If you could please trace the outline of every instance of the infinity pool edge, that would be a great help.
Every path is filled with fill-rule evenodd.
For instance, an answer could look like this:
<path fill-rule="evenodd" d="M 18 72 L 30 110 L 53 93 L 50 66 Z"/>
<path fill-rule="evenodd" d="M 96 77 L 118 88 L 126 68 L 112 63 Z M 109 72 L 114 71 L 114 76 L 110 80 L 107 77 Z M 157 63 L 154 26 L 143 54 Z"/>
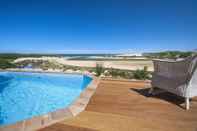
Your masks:
<path fill-rule="evenodd" d="M 88 76 L 92 78 L 92 80 L 88 85 L 81 93 L 79 97 L 69 106 L 62 109 L 59 109 L 53 112 L 50 112 L 44 115 L 36 116 L 32 118 L 26 120 L 20 121 L 14 124 L 2 126 L 0 126 L 0 131 L 31 131 L 40 129 L 50 125 L 69 118 L 74 117 L 80 113 L 80 112 L 84 111 L 91 98 L 95 92 L 100 80 L 100 78 L 94 76 L 89 74 L 79 73 L 73 73 L 57 72 L 53 72 L 37 71 L 39 72 L 34 71 L 32 72 L 38 73 L 52 73 L 71 74 L 78 74 Z M 21 72 L 29 72 L 27 71 L 18 71 Z M 7 70 L 0 70 L 3 71 L 9 71 Z M 29 71 L 31 72 L 33 71 Z"/>

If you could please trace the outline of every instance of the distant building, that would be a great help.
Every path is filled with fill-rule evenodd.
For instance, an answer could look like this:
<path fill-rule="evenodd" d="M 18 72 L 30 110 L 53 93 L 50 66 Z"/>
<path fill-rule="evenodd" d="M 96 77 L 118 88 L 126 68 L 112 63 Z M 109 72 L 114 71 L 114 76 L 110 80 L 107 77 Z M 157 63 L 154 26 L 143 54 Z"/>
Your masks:
<path fill-rule="evenodd" d="M 140 53 L 127 53 L 125 54 L 121 54 L 115 56 L 124 57 L 141 57 L 143 55 Z"/>

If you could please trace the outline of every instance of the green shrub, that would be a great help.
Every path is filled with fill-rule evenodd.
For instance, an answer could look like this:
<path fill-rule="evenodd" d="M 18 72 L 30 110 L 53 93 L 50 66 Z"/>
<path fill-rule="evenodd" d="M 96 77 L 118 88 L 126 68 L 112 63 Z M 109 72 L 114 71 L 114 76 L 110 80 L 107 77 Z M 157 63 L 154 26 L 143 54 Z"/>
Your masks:
<path fill-rule="evenodd" d="M 147 72 L 148 69 L 146 65 L 143 70 L 142 68 L 141 70 L 139 69 L 133 72 L 133 76 L 135 79 L 146 80 L 144 79 L 149 79 L 149 75 L 150 75 L 148 71 Z"/>
<path fill-rule="evenodd" d="M 132 71 L 125 70 L 115 69 L 111 68 L 110 70 L 109 68 L 109 75 L 111 75 L 111 76 L 116 78 L 119 77 L 127 79 L 132 79 L 133 78 L 133 74 Z"/>
<path fill-rule="evenodd" d="M 191 52 L 184 52 L 180 54 L 179 57 L 181 58 L 185 58 L 191 56 L 192 56 L 193 53 Z"/>
<path fill-rule="evenodd" d="M 150 53 L 144 53 L 143 55 L 150 58 L 158 58 L 162 59 L 166 58 L 171 59 L 183 58 L 191 56 L 194 52 L 186 51 L 188 52 L 178 51 L 163 51 L 165 52 Z"/>
<path fill-rule="evenodd" d="M 130 71 L 126 71 L 124 77 L 124 78 L 129 79 L 133 79 L 134 78 L 133 74 L 134 73 Z"/>
<path fill-rule="evenodd" d="M 0 69 L 14 68 L 16 67 L 16 65 L 6 60 L 2 59 L 0 59 Z"/>
<path fill-rule="evenodd" d="M 109 72 L 109 74 L 113 77 L 117 77 L 118 76 L 118 72 L 117 69 L 115 69 L 111 68 Z"/>
<path fill-rule="evenodd" d="M 104 71 L 103 65 L 98 63 L 97 62 L 95 70 L 96 74 L 96 76 L 100 76 Z"/>

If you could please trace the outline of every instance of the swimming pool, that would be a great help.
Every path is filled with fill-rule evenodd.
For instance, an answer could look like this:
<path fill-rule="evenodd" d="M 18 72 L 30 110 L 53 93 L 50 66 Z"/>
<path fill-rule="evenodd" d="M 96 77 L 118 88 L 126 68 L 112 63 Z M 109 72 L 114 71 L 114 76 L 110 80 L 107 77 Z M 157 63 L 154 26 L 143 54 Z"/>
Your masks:
<path fill-rule="evenodd" d="M 7 125 L 11 124 L 37 116 L 49 113 L 59 109 L 65 108 L 71 104 L 78 98 L 80 94 L 87 86 L 92 80 L 92 78 L 85 75 L 69 74 L 42 73 L 38 73 L 16 72 L 0 72 L 0 125 Z"/>

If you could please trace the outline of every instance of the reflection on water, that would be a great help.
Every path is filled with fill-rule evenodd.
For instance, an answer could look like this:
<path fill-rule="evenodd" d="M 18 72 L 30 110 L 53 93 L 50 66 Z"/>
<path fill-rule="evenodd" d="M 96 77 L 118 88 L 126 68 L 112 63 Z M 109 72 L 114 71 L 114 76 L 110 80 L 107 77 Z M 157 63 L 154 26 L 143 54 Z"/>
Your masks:
<path fill-rule="evenodd" d="M 0 95 L 7 86 L 8 88 L 8 86 L 10 82 L 13 78 L 14 77 L 8 76 L 0 76 Z"/>
<path fill-rule="evenodd" d="M 4 89 L 9 86 L 10 83 L 13 78 L 14 77 L 8 76 L 0 76 L 0 124 L 4 123 L 3 119 L 4 121 L 5 117 L 4 119 L 5 115 L 4 117 L 2 113 L 1 100 L 1 96 Z"/>

